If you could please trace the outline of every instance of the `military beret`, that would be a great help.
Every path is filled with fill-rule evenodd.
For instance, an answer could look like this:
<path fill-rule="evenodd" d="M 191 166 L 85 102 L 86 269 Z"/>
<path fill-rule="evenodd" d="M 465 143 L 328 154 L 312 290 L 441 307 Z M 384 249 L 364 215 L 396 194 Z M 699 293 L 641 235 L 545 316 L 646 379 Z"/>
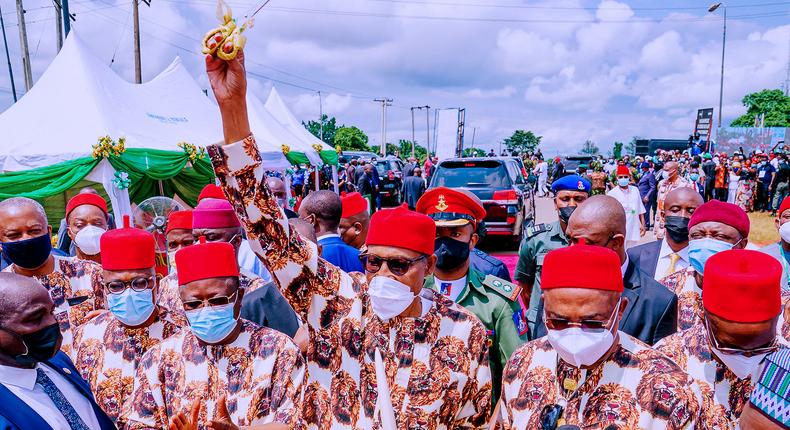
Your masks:
<path fill-rule="evenodd" d="M 591 184 L 587 179 L 575 174 L 565 176 L 557 180 L 552 183 L 552 192 L 556 193 L 560 191 L 570 190 L 571 191 L 580 191 L 590 194 Z"/>

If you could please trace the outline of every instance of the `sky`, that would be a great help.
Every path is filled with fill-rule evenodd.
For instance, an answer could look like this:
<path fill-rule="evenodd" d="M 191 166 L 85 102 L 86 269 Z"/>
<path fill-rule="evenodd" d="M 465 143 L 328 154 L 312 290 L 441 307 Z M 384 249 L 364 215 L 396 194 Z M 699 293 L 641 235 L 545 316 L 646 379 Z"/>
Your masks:
<path fill-rule="evenodd" d="M 492 0 L 272 0 L 257 16 L 246 46 L 249 90 L 264 100 L 273 84 L 301 121 L 319 118 L 319 90 L 325 114 L 336 117 L 338 124 L 357 125 L 369 135 L 371 146 L 381 143 L 381 104 L 372 100 L 389 97 L 387 141 L 412 138 L 411 106 L 430 106 L 432 128 L 435 108 L 466 108 L 466 145 L 481 148 L 499 150 L 501 141 L 517 129 L 530 130 L 543 137 L 541 148 L 546 155 L 576 153 L 589 138 L 605 152 L 617 141 L 629 141 L 632 137 L 685 139 L 693 129 L 697 108 L 718 107 L 722 40 L 723 8 L 709 14 L 707 0 L 617 1 L 554 0 L 548 1 Z M 725 2 L 728 18 L 723 101 L 724 125 L 745 112 L 740 100 L 746 94 L 766 88 L 784 88 L 790 54 L 790 1 L 742 0 Z M 215 0 L 151 0 L 151 5 L 140 4 L 143 80 L 154 78 L 178 55 L 201 85 L 208 88 L 200 46 L 204 33 L 218 24 Z M 100 59 L 126 80 L 134 81 L 131 1 L 97 0 L 70 0 L 70 11 L 75 14 L 73 28 Z M 34 81 L 44 72 L 57 53 L 55 15 L 52 0 L 23 0 Z M 17 92 L 24 93 L 24 85 L 15 0 L 0 0 Z M 13 103 L 7 66 L 0 67 L 0 112 Z M 255 10 L 259 0 L 236 0 L 229 2 L 238 18 Z M 415 111 L 417 143 L 426 144 L 425 110 Z"/>

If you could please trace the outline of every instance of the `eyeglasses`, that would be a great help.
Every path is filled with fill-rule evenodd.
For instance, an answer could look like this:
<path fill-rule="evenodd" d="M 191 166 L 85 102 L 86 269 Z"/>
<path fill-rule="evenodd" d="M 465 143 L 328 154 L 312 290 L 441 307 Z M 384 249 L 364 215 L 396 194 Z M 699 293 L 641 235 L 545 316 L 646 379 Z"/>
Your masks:
<path fill-rule="evenodd" d="M 205 306 L 211 307 L 214 306 L 223 306 L 235 302 L 236 297 L 238 292 L 238 290 L 229 296 L 222 296 L 214 297 L 204 300 L 197 300 L 187 301 L 183 302 L 183 306 L 185 310 L 193 310 L 201 308 Z"/>
<path fill-rule="evenodd" d="M 714 335 L 706 317 L 705 323 L 708 334 L 713 347 L 724 354 L 731 355 L 740 355 L 746 357 L 751 357 L 763 354 L 769 354 L 777 350 L 779 346 L 775 340 L 771 342 L 768 346 L 760 347 L 748 350 L 737 348 L 722 347 Z"/>
<path fill-rule="evenodd" d="M 148 289 L 150 282 L 154 279 L 152 275 L 148 277 L 141 277 L 135 278 L 130 281 L 120 281 L 120 280 L 103 283 L 103 284 L 110 294 L 122 294 L 128 287 L 135 291 L 140 292 Z"/>
<path fill-rule="evenodd" d="M 386 263 L 388 268 L 394 275 L 401 276 L 408 272 L 413 264 L 428 257 L 425 255 L 420 256 L 413 259 L 399 258 L 385 258 L 367 254 L 360 254 L 359 258 L 365 266 L 365 271 L 372 273 L 377 273 L 386 261 Z"/>
<path fill-rule="evenodd" d="M 559 424 L 564 411 L 564 409 L 561 405 L 555 404 L 547 405 L 542 409 L 539 418 L 540 418 L 541 430 L 556 430 Z"/>
<path fill-rule="evenodd" d="M 546 318 L 544 309 L 544 320 L 547 328 L 554 330 L 564 330 L 571 327 L 578 327 L 584 330 L 590 330 L 592 331 L 608 329 L 609 322 L 611 321 L 619 310 L 621 299 L 619 299 L 611 315 L 605 321 L 593 320 L 583 320 L 579 322 L 571 322 L 570 320 L 559 318 Z"/>

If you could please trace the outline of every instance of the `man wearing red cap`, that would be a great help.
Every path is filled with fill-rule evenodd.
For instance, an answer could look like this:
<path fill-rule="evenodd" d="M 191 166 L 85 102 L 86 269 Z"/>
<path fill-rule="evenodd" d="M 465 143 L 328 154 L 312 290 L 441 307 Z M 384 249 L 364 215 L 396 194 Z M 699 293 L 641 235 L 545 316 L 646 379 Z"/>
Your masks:
<path fill-rule="evenodd" d="M 661 283 L 678 296 L 678 330 L 684 330 L 702 322 L 703 311 L 702 296 L 702 289 L 705 265 L 709 257 L 719 252 L 731 249 L 743 249 L 747 245 L 750 226 L 749 218 L 744 211 L 735 205 L 716 200 L 712 200 L 698 207 L 691 216 L 688 227 L 689 231 L 688 257 L 690 265 L 684 270 L 679 271 L 663 279 Z"/>
<path fill-rule="evenodd" d="M 184 326 L 186 323 L 178 294 L 178 286 L 177 267 L 175 258 L 175 254 L 181 249 L 194 244 L 195 240 L 192 233 L 192 210 L 172 212 L 168 218 L 166 228 L 166 235 L 168 262 L 169 270 L 168 275 L 163 278 L 159 281 L 159 286 L 158 303 L 164 307 L 171 311 L 171 316 Z"/>
<path fill-rule="evenodd" d="M 128 227 L 129 218 L 125 215 L 123 228 L 110 231 L 101 237 L 103 278 L 109 311 L 105 311 L 75 330 L 71 358 L 83 378 L 88 382 L 98 404 L 120 428 L 125 424 L 125 417 L 122 413 L 122 406 L 130 397 L 135 372 L 144 353 L 177 331 L 179 327 L 165 308 L 157 305 L 158 293 L 155 265 L 155 240 L 151 234 L 143 230 Z"/>
<path fill-rule="evenodd" d="M 75 244 L 77 258 L 100 263 L 100 237 L 108 230 L 108 215 L 107 204 L 101 196 L 87 193 L 78 194 L 68 201 L 66 208 L 66 216 L 67 228 L 65 232 Z M 60 234 L 65 233 L 61 230 Z"/>
<path fill-rule="evenodd" d="M 616 330 L 623 316 L 627 299 L 622 298 L 623 284 L 619 258 L 615 252 L 600 246 L 574 245 L 549 252 L 545 258 L 541 283 L 545 303 L 544 318 L 549 329 L 547 336 L 527 343 L 514 353 L 504 370 L 502 399 L 500 403 L 501 418 L 507 429 L 554 429 L 564 424 L 600 429 L 693 429 L 702 403 L 700 390 L 687 373 L 666 357 L 625 333 Z"/>
<path fill-rule="evenodd" d="M 226 145 L 209 147 L 209 153 L 218 178 L 247 231 L 254 249 L 266 264 L 284 295 L 307 324 L 310 341 L 307 355 L 309 374 L 302 419 L 309 428 L 328 429 L 383 428 L 432 426 L 437 429 L 483 427 L 490 416 L 491 383 L 484 326 L 473 314 L 436 292 L 423 289 L 424 278 L 433 272 L 436 261 L 434 254 L 435 224 L 429 217 L 401 208 L 381 210 L 372 217 L 364 254 L 366 275 L 353 278 L 320 258 L 315 245 L 304 241 L 292 231 L 263 179 L 264 171 L 258 149 L 250 132 L 245 105 L 246 78 L 240 56 L 228 63 L 210 56 L 207 60 L 207 70 L 222 113 Z"/>
<path fill-rule="evenodd" d="M 777 349 L 777 321 L 782 308 L 780 295 L 781 265 L 769 256 L 752 250 L 728 250 L 711 256 L 706 263 L 703 292 L 704 322 L 664 339 L 655 348 L 665 354 L 690 374 L 714 403 L 703 406 L 701 428 L 735 428 L 744 405 L 748 402 L 760 364 L 767 355 Z"/>
<path fill-rule="evenodd" d="M 94 311 L 105 307 L 100 265 L 91 261 L 77 259 L 76 257 L 64 257 L 53 254 L 51 231 L 44 209 L 39 203 L 31 199 L 20 197 L 0 201 L 0 244 L 3 254 L 13 263 L 3 270 L 34 278 L 48 290 L 55 305 L 54 313 L 63 335 L 62 351 L 69 353 L 72 342 L 73 329 L 87 321 Z"/>
<path fill-rule="evenodd" d="M 370 216 L 368 208 L 369 202 L 359 192 L 353 192 L 342 197 L 342 213 L 339 227 L 339 231 L 344 242 L 350 246 L 359 249 L 363 247 L 367 237 L 370 221 Z"/>
<path fill-rule="evenodd" d="M 427 215 L 434 220 L 437 230 L 433 254 L 438 258 L 434 275 L 426 278 L 425 287 L 439 292 L 475 314 L 485 326 L 489 345 L 489 355 L 493 386 L 493 401 L 499 398 L 502 370 L 508 359 L 515 349 L 527 341 L 529 328 L 519 301 L 520 288 L 516 285 L 498 277 L 475 270 L 471 260 L 471 253 L 478 241 L 477 226 L 487 214 L 481 201 L 469 191 L 438 186 L 428 191 L 416 204 L 417 212 Z"/>
<path fill-rule="evenodd" d="M 783 278 L 782 289 L 786 291 L 790 290 L 790 286 L 788 283 L 788 276 L 790 273 L 789 264 L 790 266 L 790 222 L 790 210 L 790 197 L 783 199 L 778 209 L 777 216 L 775 223 L 777 229 L 779 233 L 780 238 L 779 242 L 761 248 L 760 251 L 772 256 L 782 265 L 783 271 Z"/>
<path fill-rule="evenodd" d="M 627 166 L 619 165 L 616 172 L 617 185 L 607 192 L 608 195 L 614 198 L 623 206 L 626 216 L 626 231 L 625 244 L 626 250 L 637 245 L 640 239 L 646 233 L 644 215 L 646 211 L 638 190 L 635 186 L 631 185 L 631 172 Z"/>
<path fill-rule="evenodd" d="M 181 249 L 176 255 L 181 298 L 189 326 L 150 349 L 143 357 L 135 377 L 131 400 L 123 408 L 128 420 L 127 429 L 150 429 L 167 430 L 175 418 L 187 413 L 195 402 L 205 411 L 192 428 L 204 428 L 223 411 L 229 411 L 229 417 L 238 427 L 256 424 L 279 423 L 293 428 L 297 422 L 301 408 L 301 398 L 305 375 L 304 361 L 297 347 L 288 336 L 239 318 L 244 290 L 239 283 L 239 271 L 233 246 L 222 242 L 207 243 L 201 236 L 201 243 Z"/>

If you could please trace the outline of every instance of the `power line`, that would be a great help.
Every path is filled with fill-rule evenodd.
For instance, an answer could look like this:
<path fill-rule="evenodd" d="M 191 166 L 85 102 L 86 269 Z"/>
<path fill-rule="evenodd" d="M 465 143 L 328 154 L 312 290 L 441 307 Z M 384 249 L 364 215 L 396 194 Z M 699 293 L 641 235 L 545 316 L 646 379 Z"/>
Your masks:
<path fill-rule="evenodd" d="M 604 10 L 621 10 L 624 8 L 612 7 L 595 7 L 597 6 L 585 7 L 551 6 L 538 5 L 490 4 L 461 2 L 439 1 L 396 0 L 366 0 L 371 2 L 405 4 L 413 4 L 427 6 L 432 6 L 437 5 L 441 6 L 464 7 L 496 8 L 507 9 L 549 10 L 585 10 L 589 11 Z M 630 10 L 637 11 L 664 11 L 687 10 L 699 10 L 699 7 L 684 6 L 686 7 L 629 7 Z M 753 8 L 790 5 L 790 2 L 776 2 L 738 5 L 728 5 L 727 8 Z"/>

